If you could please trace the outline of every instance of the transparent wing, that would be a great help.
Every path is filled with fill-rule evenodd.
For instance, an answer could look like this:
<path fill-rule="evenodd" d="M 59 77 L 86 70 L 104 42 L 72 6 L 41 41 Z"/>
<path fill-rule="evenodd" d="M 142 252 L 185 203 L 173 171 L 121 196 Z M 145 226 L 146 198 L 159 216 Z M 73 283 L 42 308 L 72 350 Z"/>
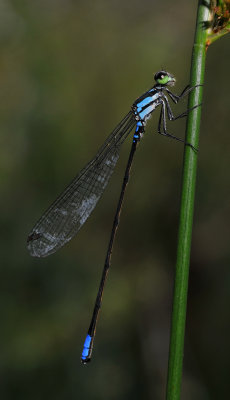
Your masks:
<path fill-rule="evenodd" d="M 44 257 L 56 251 L 74 237 L 92 212 L 101 196 L 111 176 L 118 159 L 121 145 L 134 127 L 136 123 L 133 113 L 130 111 L 109 136 L 96 155 L 81 171 L 58 198 L 54 202 L 42 216 L 36 224 L 30 233 L 27 240 L 28 249 L 31 255 L 37 257 Z"/>

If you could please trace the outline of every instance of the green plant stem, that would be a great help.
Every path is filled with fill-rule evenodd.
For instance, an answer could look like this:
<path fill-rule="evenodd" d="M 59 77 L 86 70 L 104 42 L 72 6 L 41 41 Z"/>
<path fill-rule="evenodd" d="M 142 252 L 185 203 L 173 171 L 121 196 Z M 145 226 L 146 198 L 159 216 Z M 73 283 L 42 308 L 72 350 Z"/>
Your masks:
<path fill-rule="evenodd" d="M 170 345 L 169 356 L 168 375 L 166 400 L 179 400 L 180 398 L 183 358 L 184 338 L 186 317 L 187 297 L 189 269 L 192 229 L 195 191 L 195 187 L 197 163 L 197 154 L 190 146 L 185 146 L 183 170 L 181 202 L 179 230 L 174 292 Z M 209 12 L 208 8 L 201 4 L 204 2 L 200 0 L 198 3 L 197 22 L 192 57 L 190 82 L 191 86 L 203 83 L 206 53 L 206 32 L 202 27 L 202 21 L 208 20 Z M 201 111 L 201 106 L 189 113 L 187 122 L 186 141 L 190 143 L 197 148 L 199 141 L 199 131 Z M 203 87 L 201 86 L 192 91 L 189 97 L 189 108 L 201 103 Z"/>

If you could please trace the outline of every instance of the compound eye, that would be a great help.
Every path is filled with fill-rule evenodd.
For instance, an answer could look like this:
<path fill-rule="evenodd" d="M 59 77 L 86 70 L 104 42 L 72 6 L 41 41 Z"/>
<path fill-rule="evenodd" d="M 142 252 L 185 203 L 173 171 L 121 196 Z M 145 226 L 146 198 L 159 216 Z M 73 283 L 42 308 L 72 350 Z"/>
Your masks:
<path fill-rule="evenodd" d="M 165 71 L 160 71 L 156 73 L 154 77 L 154 78 L 156 81 L 164 79 L 167 74 Z"/>

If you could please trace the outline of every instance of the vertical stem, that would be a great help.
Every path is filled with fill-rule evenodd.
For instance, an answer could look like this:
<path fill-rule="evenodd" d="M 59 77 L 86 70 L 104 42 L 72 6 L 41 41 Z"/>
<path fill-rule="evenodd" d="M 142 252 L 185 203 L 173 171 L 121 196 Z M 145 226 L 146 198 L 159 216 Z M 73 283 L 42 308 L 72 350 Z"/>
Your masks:
<path fill-rule="evenodd" d="M 166 400 L 180 400 L 183 359 L 184 338 L 186 317 L 187 297 L 189 269 L 191 241 L 193 217 L 197 162 L 197 154 L 190 146 L 185 146 L 183 169 L 181 203 L 176 268 L 173 305 L 170 343 Z M 198 5 L 197 20 L 191 66 L 190 82 L 191 86 L 198 84 L 203 84 L 206 53 L 205 47 L 206 41 L 206 32 L 202 27 L 202 21 L 207 21 L 209 14 L 208 8 L 203 5 L 203 1 L 199 0 Z M 186 141 L 190 143 L 197 148 L 199 141 L 199 131 L 201 111 L 201 106 L 189 113 L 186 132 Z M 188 107 L 191 108 L 202 101 L 202 86 L 192 91 L 189 97 L 189 102 Z"/>

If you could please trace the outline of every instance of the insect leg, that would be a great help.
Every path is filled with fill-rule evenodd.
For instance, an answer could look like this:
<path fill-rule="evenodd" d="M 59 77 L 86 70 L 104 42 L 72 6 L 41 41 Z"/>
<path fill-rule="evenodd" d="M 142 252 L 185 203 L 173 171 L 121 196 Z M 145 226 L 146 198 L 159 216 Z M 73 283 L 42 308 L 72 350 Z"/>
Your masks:
<path fill-rule="evenodd" d="M 158 126 L 158 133 L 164 136 L 166 136 L 176 140 L 184 143 L 189 146 L 195 151 L 197 152 L 197 149 L 192 145 L 184 140 L 173 135 L 167 132 L 166 125 L 166 105 L 164 100 L 162 98 L 162 104 L 160 116 Z M 173 116 L 171 108 L 169 104 L 168 103 L 169 109 L 167 106 L 167 110 L 168 114 L 171 113 L 170 115 L 171 117 Z M 161 126 L 163 127 L 163 131 L 161 130 Z"/>
<path fill-rule="evenodd" d="M 197 87 L 202 86 L 204 86 L 199 84 L 192 87 L 191 87 L 188 85 L 184 88 L 180 95 L 177 95 L 173 93 L 167 88 L 165 88 L 165 89 L 172 100 L 175 104 L 177 104 L 179 100 L 186 96 Z"/>
<path fill-rule="evenodd" d="M 186 117 L 187 116 L 189 112 L 198 107 L 201 106 L 202 103 L 199 104 L 192 107 L 188 109 L 184 112 L 178 115 L 179 116 L 174 116 L 170 105 L 167 97 L 165 96 L 164 95 L 164 99 L 166 103 L 166 105 L 168 117 L 170 121 L 174 121 L 180 118 Z"/>

